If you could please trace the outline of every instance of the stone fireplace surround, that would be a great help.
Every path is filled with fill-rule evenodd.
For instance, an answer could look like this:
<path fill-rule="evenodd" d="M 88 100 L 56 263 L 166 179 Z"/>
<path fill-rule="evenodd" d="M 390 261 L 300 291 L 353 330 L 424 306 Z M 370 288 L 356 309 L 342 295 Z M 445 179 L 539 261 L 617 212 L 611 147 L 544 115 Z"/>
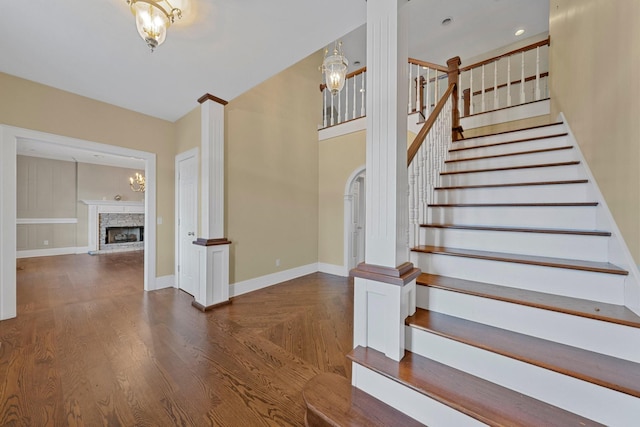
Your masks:
<path fill-rule="evenodd" d="M 88 250 L 89 254 L 111 252 L 119 252 L 144 249 L 144 242 L 133 242 L 109 244 L 105 244 L 106 230 L 106 226 L 120 226 L 143 227 L 145 222 L 144 215 L 145 209 L 144 202 L 126 201 L 90 200 L 82 200 L 88 207 Z"/>

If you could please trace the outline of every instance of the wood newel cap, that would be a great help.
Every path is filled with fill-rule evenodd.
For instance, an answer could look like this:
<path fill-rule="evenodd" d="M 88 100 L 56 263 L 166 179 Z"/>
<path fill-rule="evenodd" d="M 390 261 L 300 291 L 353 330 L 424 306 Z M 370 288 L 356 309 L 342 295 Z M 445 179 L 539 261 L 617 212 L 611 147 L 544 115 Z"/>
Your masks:
<path fill-rule="evenodd" d="M 420 269 L 414 267 L 413 263 L 407 262 L 394 268 L 363 263 L 359 264 L 356 268 L 350 271 L 350 276 L 372 280 L 376 281 L 400 286 L 404 286 L 414 280 L 420 275 L 421 271 Z"/>
<path fill-rule="evenodd" d="M 448 59 L 447 61 L 447 65 L 449 69 L 449 71 L 457 70 L 458 68 L 461 64 L 461 60 L 459 56 L 458 56 Z"/>
<path fill-rule="evenodd" d="M 228 104 L 228 101 L 226 101 L 222 99 L 208 93 L 206 93 L 197 100 L 198 103 L 202 104 L 208 100 L 210 100 L 218 103 L 224 106 Z"/>
<path fill-rule="evenodd" d="M 199 238 L 192 243 L 195 245 L 203 246 L 207 246 L 224 245 L 231 244 L 232 242 L 225 238 L 211 239 L 201 238 Z"/>

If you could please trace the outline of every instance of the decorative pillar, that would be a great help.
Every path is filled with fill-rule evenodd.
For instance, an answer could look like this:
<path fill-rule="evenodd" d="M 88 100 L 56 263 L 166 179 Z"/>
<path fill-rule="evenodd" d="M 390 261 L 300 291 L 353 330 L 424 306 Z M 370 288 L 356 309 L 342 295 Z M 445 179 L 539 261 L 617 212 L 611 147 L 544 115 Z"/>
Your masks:
<path fill-rule="evenodd" d="M 229 304 L 229 248 L 230 242 L 224 236 L 224 107 L 228 102 L 209 94 L 206 94 L 197 100 L 201 105 L 201 198 L 200 235 L 206 237 L 200 237 L 193 243 L 197 246 L 199 269 L 199 282 L 197 291 L 192 305 L 202 311 L 206 311 L 221 305 Z"/>
<path fill-rule="evenodd" d="M 406 86 L 408 75 L 408 14 L 405 6 L 409 0 L 368 0 L 367 5 L 367 105 L 366 168 L 367 174 L 366 197 L 366 239 L 365 262 L 350 272 L 355 279 L 354 326 L 354 345 L 373 347 L 396 361 L 404 357 L 404 319 L 415 312 L 415 279 L 421 273 L 408 260 L 408 185 L 407 162 L 407 110 L 408 97 Z"/>

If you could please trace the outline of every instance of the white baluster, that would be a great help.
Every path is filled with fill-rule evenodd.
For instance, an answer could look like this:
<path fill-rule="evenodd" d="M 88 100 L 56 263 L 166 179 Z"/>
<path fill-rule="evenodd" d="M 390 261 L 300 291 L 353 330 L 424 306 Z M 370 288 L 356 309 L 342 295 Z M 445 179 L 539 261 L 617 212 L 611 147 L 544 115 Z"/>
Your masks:
<path fill-rule="evenodd" d="M 356 86 L 357 76 L 354 76 L 353 79 L 353 105 L 352 118 L 356 119 L 356 111 L 357 105 L 356 99 L 357 101 L 356 94 L 357 93 Z"/>
<path fill-rule="evenodd" d="M 338 101 L 338 108 L 336 121 L 338 124 L 341 123 L 341 103 L 342 93 L 340 92 L 338 92 L 337 96 L 336 94 Z"/>
<path fill-rule="evenodd" d="M 435 75 L 434 86 L 433 95 L 434 103 L 433 101 L 434 109 L 439 99 L 439 86 L 438 71 L 439 70 L 435 69 Z"/>
<path fill-rule="evenodd" d="M 540 98 L 540 46 L 536 47 L 536 74 L 535 93 L 535 100 L 539 100 Z"/>
<path fill-rule="evenodd" d="M 330 123 L 332 127 L 334 124 L 334 96 L 330 94 L 331 100 L 330 119 Z"/>
<path fill-rule="evenodd" d="M 462 73 L 458 73 L 458 87 L 459 101 L 458 103 L 459 117 L 464 117 L 464 100 L 462 86 Z"/>
<path fill-rule="evenodd" d="M 483 64 L 481 68 L 481 79 L 482 77 L 481 86 L 481 112 L 485 112 L 486 110 L 485 97 L 485 65 Z"/>
<path fill-rule="evenodd" d="M 509 107 L 512 105 L 511 92 L 511 56 L 508 56 L 507 59 L 507 107 Z"/>
<path fill-rule="evenodd" d="M 416 65 L 416 88 L 415 107 L 416 111 L 420 111 L 421 107 L 420 102 L 420 87 L 421 89 L 420 74 L 421 66 L 417 64 Z"/>
<path fill-rule="evenodd" d="M 525 89 L 524 91 L 525 83 L 525 75 L 524 62 L 525 60 L 524 55 L 524 50 L 521 54 L 521 72 L 520 93 L 520 104 L 524 104 L 525 102 Z"/>
<path fill-rule="evenodd" d="M 326 112 L 327 105 L 327 101 L 326 97 L 327 93 L 327 89 L 325 88 L 323 91 L 323 127 L 326 128 L 327 126 L 327 110 Z"/>
<path fill-rule="evenodd" d="M 469 70 L 470 76 L 470 115 L 473 115 L 474 113 L 474 104 L 473 99 L 474 95 L 473 90 L 473 69 L 471 69 Z"/>
<path fill-rule="evenodd" d="M 362 80 L 361 95 L 361 116 L 365 116 L 366 112 L 365 111 L 365 73 L 364 71 L 361 75 L 362 77 L 361 82 Z"/>
<path fill-rule="evenodd" d="M 348 81 L 346 82 L 345 83 L 345 112 L 344 121 L 348 121 L 349 119 L 349 96 L 348 91 L 349 93 L 348 86 L 349 88 Z"/>
<path fill-rule="evenodd" d="M 499 108 L 498 90 L 497 77 L 498 71 L 497 73 L 498 65 L 498 61 L 494 61 L 494 87 L 493 89 L 494 93 L 493 108 L 494 110 Z"/>
<path fill-rule="evenodd" d="M 408 106 L 408 114 L 411 114 L 412 110 L 413 102 L 413 98 L 412 93 L 413 83 L 412 72 L 413 68 L 411 63 L 409 63 L 409 77 Z"/>
<path fill-rule="evenodd" d="M 425 115 L 425 119 L 428 118 L 431 112 L 431 100 L 430 79 L 430 69 L 431 68 L 427 67 L 426 72 L 426 93 L 425 100 L 426 106 Z M 437 69 L 436 72 L 437 74 Z"/>

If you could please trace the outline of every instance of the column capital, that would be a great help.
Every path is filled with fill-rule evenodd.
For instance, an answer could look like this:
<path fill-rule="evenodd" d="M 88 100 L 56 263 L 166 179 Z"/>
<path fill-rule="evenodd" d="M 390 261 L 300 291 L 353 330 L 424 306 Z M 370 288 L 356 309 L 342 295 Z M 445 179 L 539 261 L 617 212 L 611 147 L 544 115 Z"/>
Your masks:
<path fill-rule="evenodd" d="M 206 93 L 197 100 L 198 103 L 202 104 L 208 100 L 216 102 L 224 106 L 228 104 L 228 101 L 226 101 L 222 99 L 208 93 Z"/>

